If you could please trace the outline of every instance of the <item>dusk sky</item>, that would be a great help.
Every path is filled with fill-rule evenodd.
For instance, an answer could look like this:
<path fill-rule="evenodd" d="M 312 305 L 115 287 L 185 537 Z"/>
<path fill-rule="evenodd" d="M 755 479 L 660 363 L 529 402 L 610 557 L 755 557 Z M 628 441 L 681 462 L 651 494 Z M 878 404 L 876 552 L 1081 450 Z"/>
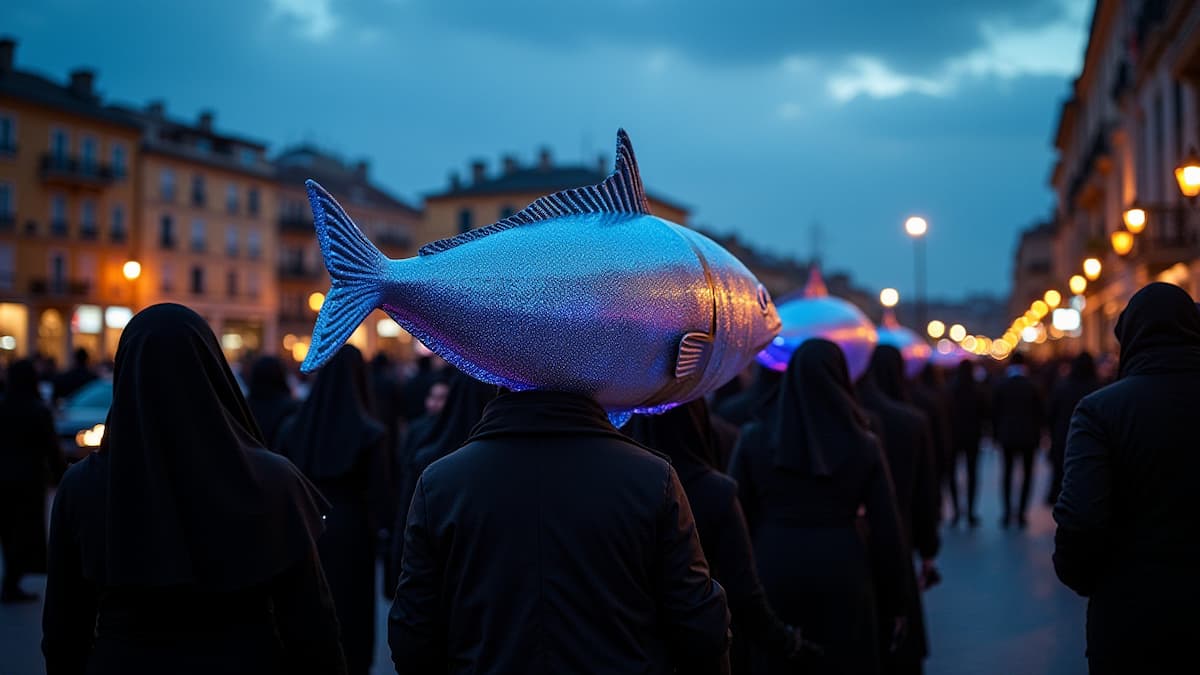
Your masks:
<path fill-rule="evenodd" d="M 649 189 L 693 207 L 695 223 L 721 232 L 734 231 L 766 251 L 806 258 L 812 253 L 814 222 L 823 228 L 821 248 L 827 269 L 846 269 L 867 289 L 895 285 L 906 295 L 913 286 L 912 252 L 902 227 L 906 215 L 928 217 L 930 294 L 956 298 L 969 291 L 1007 293 L 1017 232 L 1053 210 L 1047 180 L 1054 156 L 1051 140 L 1058 109 L 1080 67 L 1092 3 L 1087 0 L 927 0 L 858 2 L 673 0 L 474 2 L 459 0 L 276 0 L 138 1 L 6 0 L 0 7 L 0 32 L 18 38 L 17 65 L 62 80 L 73 66 L 94 67 L 102 94 L 110 101 L 138 104 L 160 97 L 174 116 L 192 120 L 201 109 L 214 109 L 218 129 L 267 141 L 273 150 L 307 140 L 351 158 L 368 157 L 378 182 L 410 201 L 446 187 L 448 174 L 479 156 L 495 169 L 506 152 L 532 162 L 540 145 L 550 146 L 559 161 L 591 164 L 601 151 L 610 155 L 617 127 L 629 130 Z"/>

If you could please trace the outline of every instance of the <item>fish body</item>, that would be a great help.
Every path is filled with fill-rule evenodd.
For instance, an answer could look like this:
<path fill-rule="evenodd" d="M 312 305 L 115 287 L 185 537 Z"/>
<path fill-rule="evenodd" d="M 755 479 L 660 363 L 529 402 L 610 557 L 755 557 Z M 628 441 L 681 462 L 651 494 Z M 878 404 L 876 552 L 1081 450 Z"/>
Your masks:
<path fill-rule="evenodd" d="M 731 253 L 701 234 L 649 214 L 628 136 L 619 133 L 616 169 L 602 184 L 544 196 L 519 213 L 487 227 L 426 245 L 415 258 L 387 260 L 362 234 L 332 197 L 311 180 L 307 183 L 319 240 L 333 281 L 301 370 L 312 371 L 332 355 L 367 314 L 377 306 L 434 352 L 474 378 L 514 390 L 536 389 L 582 393 L 591 396 L 617 418 L 636 412 L 657 412 L 707 394 L 737 374 L 780 329 L 778 314 L 763 286 Z"/>
<path fill-rule="evenodd" d="M 840 298 L 829 296 L 816 268 L 803 292 L 780 302 L 778 313 L 782 321 L 782 330 L 757 356 L 759 363 L 778 372 L 786 371 L 788 362 L 793 352 L 805 341 L 812 338 L 824 338 L 837 344 L 845 355 L 852 380 L 856 381 L 866 370 L 879 337 L 875 327 L 867 316 L 855 305 Z"/>

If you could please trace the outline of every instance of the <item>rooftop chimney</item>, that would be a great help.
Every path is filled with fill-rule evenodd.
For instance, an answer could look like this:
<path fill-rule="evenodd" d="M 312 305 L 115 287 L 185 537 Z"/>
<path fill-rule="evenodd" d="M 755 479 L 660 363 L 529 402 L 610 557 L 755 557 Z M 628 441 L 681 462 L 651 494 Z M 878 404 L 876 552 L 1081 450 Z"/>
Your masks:
<path fill-rule="evenodd" d="M 505 155 L 502 159 L 504 176 L 510 175 L 516 172 L 519 168 L 519 164 L 517 158 L 512 155 Z"/>
<path fill-rule="evenodd" d="M 355 177 L 362 180 L 366 180 L 369 169 L 369 162 L 364 159 L 355 163 L 353 169 Z"/>
<path fill-rule="evenodd" d="M 159 99 L 149 101 L 146 105 L 145 112 L 149 115 L 156 118 L 164 117 L 165 112 L 165 104 L 163 100 Z"/>
<path fill-rule="evenodd" d="M 550 148 L 545 146 L 540 148 L 538 158 L 538 168 L 542 170 L 550 170 L 553 166 L 552 156 Z"/>
<path fill-rule="evenodd" d="M 486 178 L 486 163 L 482 160 L 476 160 L 471 163 L 472 180 L 474 184 L 482 183 Z"/>
<path fill-rule="evenodd" d="M 95 75 L 94 71 L 80 68 L 70 72 L 70 80 L 69 87 L 72 94 L 77 97 L 87 99 L 93 97 L 93 86 Z"/>
<path fill-rule="evenodd" d="M 603 175 L 607 175 L 607 158 L 605 154 L 602 153 L 598 155 L 596 167 L 598 172 Z"/>
<path fill-rule="evenodd" d="M 211 132 L 213 127 L 214 115 L 213 111 L 209 110 L 202 110 L 199 115 L 197 125 L 202 131 Z"/>
<path fill-rule="evenodd" d="M 15 58 L 16 40 L 8 37 L 0 38 L 0 73 L 13 71 Z"/>
<path fill-rule="evenodd" d="M 450 189 L 454 191 L 461 189 L 461 180 L 459 175 L 457 171 L 452 171 L 449 176 Z"/>

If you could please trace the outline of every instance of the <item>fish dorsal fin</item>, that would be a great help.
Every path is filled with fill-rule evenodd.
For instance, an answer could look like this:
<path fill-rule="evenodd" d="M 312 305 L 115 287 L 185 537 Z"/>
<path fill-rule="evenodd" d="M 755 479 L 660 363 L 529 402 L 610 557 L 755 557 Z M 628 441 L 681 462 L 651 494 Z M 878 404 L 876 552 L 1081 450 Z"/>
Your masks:
<path fill-rule="evenodd" d="M 519 212 L 490 225 L 463 233 L 456 236 L 431 242 L 420 249 L 418 254 L 422 256 L 438 253 L 490 235 L 500 231 L 574 214 L 609 213 L 649 214 L 650 212 L 635 156 L 628 136 L 624 129 L 619 129 L 617 135 L 616 157 L 614 171 L 600 184 L 564 190 L 539 198 Z"/>

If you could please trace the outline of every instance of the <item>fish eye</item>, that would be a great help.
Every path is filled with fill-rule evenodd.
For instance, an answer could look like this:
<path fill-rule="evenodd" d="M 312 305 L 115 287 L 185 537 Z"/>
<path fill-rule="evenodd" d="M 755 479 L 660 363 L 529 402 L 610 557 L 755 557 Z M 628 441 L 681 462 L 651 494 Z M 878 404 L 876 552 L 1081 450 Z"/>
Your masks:
<path fill-rule="evenodd" d="M 757 300 L 761 310 L 764 315 L 768 313 L 771 302 L 771 298 L 767 289 L 760 283 L 757 288 Z"/>

